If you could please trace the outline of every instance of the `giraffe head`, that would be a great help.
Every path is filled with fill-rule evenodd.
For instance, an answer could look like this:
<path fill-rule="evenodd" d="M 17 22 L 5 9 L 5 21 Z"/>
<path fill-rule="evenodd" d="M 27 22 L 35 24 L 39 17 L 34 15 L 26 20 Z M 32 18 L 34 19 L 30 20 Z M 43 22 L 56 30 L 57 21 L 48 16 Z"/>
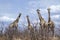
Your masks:
<path fill-rule="evenodd" d="M 50 10 L 50 8 L 46 9 L 49 10 Z"/>
<path fill-rule="evenodd" d="M 38 8 L 37 11 L 38 15 L 40 11 Z"/>
<path fill-rule="evenodd" d="M 30 16 L 27 15 L 26 17 L 28 18 Z"/>
<path fill-rule="evenodd" d="M 42 17 L 40 13 L 40 11 L 41 10 L 37 9 L 38 16 L 41 21 Z"/>
<path fill-rule="evenodd" d="M 20 18 L 21 14 L 21 12 L 19 15 Z"/>
<path fill-rule="evenodd" d="M 49 13 L 51 9 L 50 8 L 46 9 L 48 10 L 48 14 Z"/>

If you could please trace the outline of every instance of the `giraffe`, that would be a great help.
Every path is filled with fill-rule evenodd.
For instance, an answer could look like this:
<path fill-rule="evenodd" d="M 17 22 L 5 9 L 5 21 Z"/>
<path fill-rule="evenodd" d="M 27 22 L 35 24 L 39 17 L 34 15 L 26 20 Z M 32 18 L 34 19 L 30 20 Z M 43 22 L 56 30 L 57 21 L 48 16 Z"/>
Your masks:
<path fill-rule="evenodd" d="M 21 13 L 20 13 L 16 20 L 12 22 L 9 26 L 11 28 L 17 28 L 18 27 L 18 23 L 21 16 Z"/>
<path fill-rule="evenodd" d="M 48 10 L 48 32 L 51 31 L 52 33 L 53 36 L 54 34 L 54 26 L 55 28 L 54 23 L 51 19 L 50 14 L 50 8 L 46 9 Z M 49 31 L 49 29 L 50 29 L 50 30 Z"/>
<path fill-rule="evenodd" d="M 47 27 L 47 23 L 41 15 L 39 11 L 41 10 L 37 9 L 38 16 L 40 21 L 40 25 L 42 29 L 46 29 Z"/>
<path fill-rule="evenodd" d="M 47 23 L 42 16 L 41 17 L 40 11 L 41 10 L 37 9 L 37 13 L 40 21 L 41 32 L 40 30 L 41 33 L 41 36 L 45 35 L 45 37 L 47 35 L 47 31 L 48 25 Z M 41 39 L 43 40 L 43 38 Z M 44 33 L 45 31 L 45 34 Z"/>
<path fill-rule="evenodd" d="M 28 27 L 28 29 L 31 29 L 32 28 L 29 18 L 29 16 L 25 16 L 27 17 Z"/>
<path fill-rule="evenodd" d="M 29 18 L 28 14 L 26 17 L 27 17 L 28 27 L 29 32 L 30 30 L 30 34 L 31 40 L 35 40 L 34 31 L 34 29 L 31 24 Z"/>

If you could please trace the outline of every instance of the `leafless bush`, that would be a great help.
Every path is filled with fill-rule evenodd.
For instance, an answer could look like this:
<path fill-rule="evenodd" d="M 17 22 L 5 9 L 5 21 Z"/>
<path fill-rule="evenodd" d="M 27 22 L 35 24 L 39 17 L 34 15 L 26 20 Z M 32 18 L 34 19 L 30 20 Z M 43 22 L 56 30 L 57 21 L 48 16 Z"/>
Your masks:
<path fill-rule="evenodd" d="M 35 28 L 39 26 L 35 25 L 35 27 L 33 24 L 33 29 L 29 31 L 30 30 L 26 29 L 22 32 L 20 32 L 21 30 L 19 32 L 19 29 L 12 28 L 10 29 L 11 28 L 6 28 L 5 32 L 3 34 L 2 30 L 3 32 L 3 28 L 0 32 L 0 40 L 12 40 L 14 36 L 16 38 L 21 38 L 23 40 L 40 40 L 41 39 L 40 35 L 42 34 L 39 33 L 40 29 Z M 60 37 L 60 35 L 59 37 L 60 34 L 59 35 L 55 34 L 55 36 L 54 37 L 50 37 L 47 39 L 54 40 L 58 40 Z M 60 32 L 60 30 L 58 32 L 59 34 Z M 60 29 L 57 29 L 59 30 Z"/>

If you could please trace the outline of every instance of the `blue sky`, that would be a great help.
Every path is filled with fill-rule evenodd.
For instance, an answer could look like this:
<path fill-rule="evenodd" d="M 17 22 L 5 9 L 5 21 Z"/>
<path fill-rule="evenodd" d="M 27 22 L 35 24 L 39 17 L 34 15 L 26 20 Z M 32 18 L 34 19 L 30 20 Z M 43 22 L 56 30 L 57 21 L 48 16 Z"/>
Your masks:
<path fill-rule="evenodd" d="M 23 13 L 22 14 L 20 21 L 22 24 L 24 22 L 25 24 L 26 19 L 26 15 L 29 15 L 31 22 L 35 22 L 39 19 L 38 18 L 36 11 L 37 9 L 41 9 L 41 14 L 46 21 L 48 19 L 47 16 L 48 18 L 47 9 L 49 6 L 51 9 L 51 17 L 53 21 L 57 24 L 60 24 L 60 18 L 59 20 L 60 16 L 60 0 L 0 0 L 0 21 L 12 21 L 16 19 L 19 13 Z"/>

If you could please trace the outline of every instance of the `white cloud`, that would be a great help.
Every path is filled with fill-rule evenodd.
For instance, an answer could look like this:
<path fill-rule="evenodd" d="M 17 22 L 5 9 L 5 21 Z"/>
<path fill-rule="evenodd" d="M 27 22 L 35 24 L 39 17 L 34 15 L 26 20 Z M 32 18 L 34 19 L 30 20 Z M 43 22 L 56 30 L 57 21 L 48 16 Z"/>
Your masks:
<path fill-rule="evenodd" d="M 53 13 L 60 11 L 60 5 L 52 5 L 51 7 L 50 5 L 51 11 L 51 12 L 55 12 Z"/>
<path fill-rule="evenodd" d="M 58 19 L 60 18 L 60 15 L 54 15 L 50 17 Z"/>
<path fill-rule="evenodd" d="M 15 19 L 7 17 L 8 16 L 2 16 L 1 18 L 0 16 L 0 21 L 11 21 L 15 20 Z"/>
<path fill-rule="evenodd" d="M 36 9 L 38 9 L 38 8 L 41 9 L 41 13 L 47 13 L 47 7 L 49 7 L 50 6 L 51 9 L 51 12 L 56 13 L 60 11 L 60 5 L 57 5 L 55 4 L 57 1 L 56 2 L 54 1 L 54 2 L 51 0 L 48 1 L 49 0 L 43 1 L 43 0 L 41 0 L 39 1 L 39 0 L 37 1 L 35 0 L 35 1 L 30 1 L 28 2 L 28 7 L 27 8 L 29 7 L 29 10 L 28 11 L 30 11 L 29 13 L 32 13 L 35 12 L 36 13 Z M 53 2 L 53 5 L 52 2 Z M 55 3 L 54 3 L 55 2 Z M 48 3 L 48 4 L 47 4 Z"/>
<path fill-rule="evenodd" d="M 59 17 L 60 19 L 60 15 L 54 15 L 50 17 L 53 19 L 54 23 L 59 25 L 60 23 L 59 19 L 60 21 Z"/>

